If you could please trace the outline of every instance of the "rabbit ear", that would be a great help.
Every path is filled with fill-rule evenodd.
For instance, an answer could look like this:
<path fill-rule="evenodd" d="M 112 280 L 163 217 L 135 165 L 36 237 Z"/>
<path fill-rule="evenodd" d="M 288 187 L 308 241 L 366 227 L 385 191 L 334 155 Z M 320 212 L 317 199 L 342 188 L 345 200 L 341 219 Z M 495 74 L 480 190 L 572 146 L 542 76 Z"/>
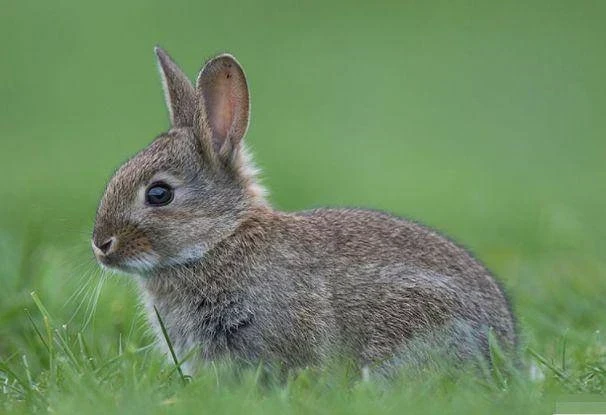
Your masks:
<path fill-rule="evenodd" d="M 242 68 L 233 56 L 226 54 L 222 54 L 208 61 L 199 74 L 196 85 L 198 97 L 198 104 L 194 121 L 194 129 L 205 146 L 216 155 L 222 157 L 231 156 L 239 145 L 247 130 L 249 121 L 249 93 L 245 75 Z"/>
<path fill-rule="evenodd" d="M 195 91 L 190 81 L 180 68 L 162 48 L 156 46 L 155 49 L 159 70 L 162 80 L 166 104 L 169 111 L 170 121 L 172 127 L 185 127 L 192 126 L 193 122 L 196 105 Z"/>

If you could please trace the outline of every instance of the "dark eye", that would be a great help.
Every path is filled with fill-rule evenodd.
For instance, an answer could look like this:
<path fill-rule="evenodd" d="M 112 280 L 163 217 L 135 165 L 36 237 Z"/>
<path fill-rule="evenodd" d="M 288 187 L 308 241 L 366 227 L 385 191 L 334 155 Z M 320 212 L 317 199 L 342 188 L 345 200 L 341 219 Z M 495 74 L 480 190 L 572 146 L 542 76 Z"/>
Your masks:
<path fill-rule="evenodd" d="M 163 206 L 169 204 L 173 199 L 174 194 L 172 189 L 168 184 L 161 182 L 157 182 L 159 183 L 154 183 L 147 189 L 146 194 L 146 201 L 149 205 L 154 206 Z"/>

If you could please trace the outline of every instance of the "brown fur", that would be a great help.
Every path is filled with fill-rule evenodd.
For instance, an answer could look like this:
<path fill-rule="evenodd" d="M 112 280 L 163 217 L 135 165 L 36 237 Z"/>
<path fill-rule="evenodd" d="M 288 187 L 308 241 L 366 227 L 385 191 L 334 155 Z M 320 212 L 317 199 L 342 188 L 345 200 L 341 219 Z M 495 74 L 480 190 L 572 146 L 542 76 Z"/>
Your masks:
<path fill-rule="evenodd" d="M 429 348 L 441 348 L 459 361 L 488 353 L 488 330 L 493 330 L 505 348 L 514 349 L 516 341 L 513 318 L 505 296 L 489 272 L 466 251 L 434 231 L 410 221 L 379 212 L 357 209 L 324 209 L 295 213 L 278 212 L 267 204 L 241 141 L 248 125 L 249 97 L 243 70 L 234 58 L 224 54 L 206 63 L 194 88 L 164 51 L 157 50 L 173 127 L 122 166 L 111 180 L 98 209 L 93 238 L 94 251 L 102 264 L 137 275 L 153 326 L 157 326 L 152 307 L 156 306 L 180 357 L 193 348 L 201 361 L 229 357 L 249 362 L 264 361 L 295 367 L 320 363 L 337 354 L 354 357 L 359 364 L 418 362 Z M 145 187 L 159 179 L 174 187 L 174 201 L 165 207 L 146 206 Z M 116 240 L 105 254 L 99 249 L 111 236 Z"/>

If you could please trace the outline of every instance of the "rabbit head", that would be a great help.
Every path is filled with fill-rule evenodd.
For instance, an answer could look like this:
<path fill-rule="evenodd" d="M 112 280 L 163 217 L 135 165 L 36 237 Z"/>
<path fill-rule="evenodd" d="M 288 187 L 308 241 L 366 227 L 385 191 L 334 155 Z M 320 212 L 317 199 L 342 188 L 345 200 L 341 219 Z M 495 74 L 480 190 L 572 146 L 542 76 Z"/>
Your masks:
<path fill-rule="evenodd" d="M 242 142 L 249 123 L 249 94 L 244 71 L 232 55 L 222 54 L 208 61 L 200 71 L 195 87 L 171 58 L 161 48 L 155 48 L 170 118 L 171 128 L 119 168 L 108 184 L 97 211 L 92 241 L 93 252 L 103 266 L 137 274 L 146 274 L 162 268 L 175 266 L 199 260 L 211 246 L 234 231 L 249 209 L 265 204 L 262 189 L 256 184 L 255 173 Z"/>

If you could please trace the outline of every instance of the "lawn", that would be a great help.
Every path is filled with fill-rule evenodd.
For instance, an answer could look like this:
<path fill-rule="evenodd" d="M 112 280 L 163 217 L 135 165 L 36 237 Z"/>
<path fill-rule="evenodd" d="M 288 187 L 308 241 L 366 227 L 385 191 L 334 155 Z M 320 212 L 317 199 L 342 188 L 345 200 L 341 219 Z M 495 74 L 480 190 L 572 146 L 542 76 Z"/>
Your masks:
<path fill-rule="evenodd" d="M 81 2 L 73 0 L 50 2 L 0 0 L 0 36 L 2 43 L 0 98 L 0 319 L 0 413 L 333 413 L 513 413 L 553 413 L 556 404 L 596 400 L 606 393 L 606 98 L 606 3 L 596 1 L 472 2 L 385 2 L 377 5 L 329 2 L 224 3 L 136 1 Z M 513 372 L 497 353 L 493 372 L 454 374 L 447 370 L 412 376 L 406 373 L 389 385 L 352 379 L 342 367 L 309 369 L 281 384 L 267 384 L 258 370 L 237 374 L 227 364 L 210 365 L 193 379 L 183 379 L 172 363 L 157 352 L 138 304 L 137 288 L 128 276 L 101 273 L 90 252 L 90 237 L 96 206 L 112 170 L 168 126 L 152 48 L 157 43 L 165 47 L 193 78 L 205 58 L 225 49 L 234 53 L 247 71 L 252 95 L 252 123 L 247 137 L 275 206 L 286 211 L 321 206 L 361 206 L 385 210 L 426 222 L 467 246 L 500 278 L 510 295 L 519 321 L 523 367 Z"/>

